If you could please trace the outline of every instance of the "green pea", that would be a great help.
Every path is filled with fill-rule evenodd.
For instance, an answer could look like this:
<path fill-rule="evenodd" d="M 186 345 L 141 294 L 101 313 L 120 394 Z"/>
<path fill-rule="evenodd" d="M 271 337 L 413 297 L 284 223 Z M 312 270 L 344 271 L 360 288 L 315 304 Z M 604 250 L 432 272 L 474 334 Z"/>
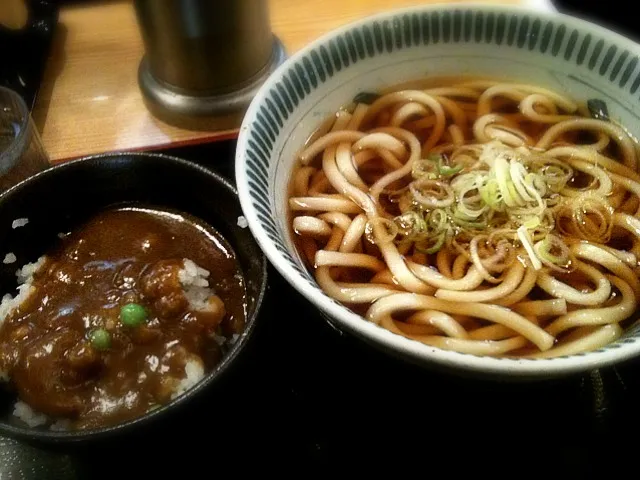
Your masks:
<path fill-rule="evenodd" d="M 141 325 L 145 323 L 148 315 L 146 309 L 141 305 L 134 303 L 129 303 L 121 307 L 120 314 L 120 320 L 125 326 L 130 327 L 136 327 Z"/>
<path fill-rule="evenodd" d="M 106 350 L 110 347 L 111 343 L 111 337 L 110 333 L 106 330 L 102 329 L 97 329 L 90 332 L 89 337 L 92 347 L 98 350 Z"/>

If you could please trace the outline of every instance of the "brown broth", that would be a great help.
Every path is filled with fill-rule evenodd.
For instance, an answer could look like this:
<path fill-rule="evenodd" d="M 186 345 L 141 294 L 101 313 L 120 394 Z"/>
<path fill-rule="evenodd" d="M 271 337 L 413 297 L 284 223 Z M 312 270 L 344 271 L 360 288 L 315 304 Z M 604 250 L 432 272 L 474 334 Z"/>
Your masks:
<path fill-rule="evenodd" d="M 514 99 L 498 96 L 492 100 L 491 107 L 492 112 L 504 115 L 507 120 L 516 122 L 519 128 L 535 145 L 549 127 L 546 123 L 530 120 L 521 114 L 520 107 Z M 466 76 L 422 78 L 385 87 L 375 93 L 383 95 L 403 90 L 419 90 L 450 86 L 464 82 L 497 81 L 492 77 Z M 369 283 L 373 275 L 370 271 L 354 268 L 332 267 L 332 280 L 349 283 Z M 557 136 L 552 146 L 592 144 L 598 141 L 600 137 L 592 131 L 569 131 Z M 313 275 L 315 266 L 305 253 L 305 243 L 314 242 L 314 249 L 321 249 L 326 242 L 326 238 L 312 239 L 298 235 L 291 229 L 291 238 L 305 264 Z M 373 128 L 389 126 L 392 115 L 398 109 L 399 105 L 391 105 L 377 113 L 377 118 L 364 120 L 359 129 L 365 132 Z M 359 176 L 367 185 L 371 185 L 384 174 L 382 161 L 375 160 L 357 169 Z M 558 278 L 585 292 L 592 290 L 593 283 L 576 272 Z M 595 179 L 576 168 L 568 186 L 578 189 L 585 189 L 593 186 Z M 414 133 L 423 144 L 427 141 L 430 127 L 428 123 L 420 123 L 411 119 L 402 124 Z M 318 129 L 310 135 L 301 150 L 329 131 L 338 112 L 320 124 Z M 400 210 L 384 191 L 378 198 L 380 206 L 391 216 L 398 215 Z M 623 234 L 620 239 L 615 236 L 621 229 L 615 227 L 613 237 L 609 245 L 622 250 L 628 250 L 633 246 L 628 236 Z M 405 255 L 415 261 L 437 269 L 435 255 L 415 255 L 416 249 L 410 250 Z M 611 141 L 600 153 L 614 159 L 622 159 L 622 152 L 617 142 Z M 478 103 L 462 96 L 455 101 L 465 114 L 473 112 Z M 357 250 L 382 259 L 377 248 L 365 239 Z M 532 300 L 551 299 L 550 294 L 535 286 L 525 299 Z M 474 138 L 471 122 L 467 120 L 459 125 L 465 139 Z M 344 306 L 361 315 L 366 313 L 370 305 L 345 303 Z M 317 216 L 319 212 L 299 212 L 288 208 L 289 226 L 297 215 Z M 293 187 L 296 174 L 301 165 L 297 162 L 291 172 L 289 198 L 295 196 Z M 588 105 L 578 104 L 577 116 L 590 117 Z M 321 154 L 310 161 L 308 165 L 322 171 Z M 357 105 L 352 102 L 341 107 L 339 111 L 352 113 Z M 438 147 L 452 140 L 451 132 L 445 131 Z M 538 105 L 536 109 L 542 114 L 562 113 Z M 518 354 L 536 351 L 537 347 L 528 346 L 511 353 Z M 367 102 L 375 100 L 375 95 L 365 94 L 360 96 L 361 100 Z M 620 324 L 625 327 L 635 320 L 638 315 L 634 315 Z M 556 343 L 561 343 L 572 334 L 560 334 Z M 389 185 L 389 190 L 404 187 L 403 182 Z M 551 317 L 538 319 L 545 326 L 551 321 Z M 492 323 L 478 320 L 474 328 Z M 449 124 L 453 123 L 452 114 L 445 109 Z M 522 83 L 516 80 L 501 79 L 505 83 Z M 478 289 L 491 288 L 490 284 L 484 283 Z M 325 193 L 336 193 L 331 186 Z M 449 154 L 445 147 L 442 152 Z M 395 319 L 402 320 L 401 315 Z"/>

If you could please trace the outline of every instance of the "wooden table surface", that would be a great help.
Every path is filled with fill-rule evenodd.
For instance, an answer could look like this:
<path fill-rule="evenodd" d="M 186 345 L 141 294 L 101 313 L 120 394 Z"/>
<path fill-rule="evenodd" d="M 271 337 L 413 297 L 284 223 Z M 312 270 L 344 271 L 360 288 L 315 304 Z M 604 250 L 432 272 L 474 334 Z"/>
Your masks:
<path fill-rule="evenodd" d="M 62 7 L 52 50 L 33 115 L 52 163 L 87 155 L 118 150 L 149 150 L 236 137 L 239 120 L 222 119 L 213 131 L 190 131 L 170 126 L 153 117 L 144 106 L 137 82 L 137 69 L 144 52 L 131 1 L 114 0 Z M 273 32 L 283 41 L 289 55 L 326 32 L 354 20 L 389 9 L 391 4 L 396 8 L 436 2 L 432 0 L 269 0 Z M 539 2 L 545 0 L 491 0 L 491 3 L 518 4 L 528 1 Z M 460 0 L 448 0 L 454 4 Z"/>

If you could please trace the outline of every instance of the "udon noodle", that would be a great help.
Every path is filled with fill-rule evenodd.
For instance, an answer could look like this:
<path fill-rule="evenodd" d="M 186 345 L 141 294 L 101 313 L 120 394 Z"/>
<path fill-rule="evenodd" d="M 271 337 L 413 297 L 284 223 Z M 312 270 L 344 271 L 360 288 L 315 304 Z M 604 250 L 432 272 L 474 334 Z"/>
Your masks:
<path fill-rule="evenodd" d="M 434 347 L 478 355 L 521 357 L 555 357 L 597 349 L 617 339 L 633 320 L 640 290 L 638 277 L 640 253 L 640 176 L 638 172 L 638 145 L 626 130 L 609 118 L 605 103 L 596 99 L 583 106 L 558 93 L 537 86 L 482 79 L 450 79 L 446 81 L 407 85 L 375 95 L 361 95 L 324 124 L 305 145 L 293 174 L 289 204 L 296 245 L 325 293 L 393 333 Z"/>

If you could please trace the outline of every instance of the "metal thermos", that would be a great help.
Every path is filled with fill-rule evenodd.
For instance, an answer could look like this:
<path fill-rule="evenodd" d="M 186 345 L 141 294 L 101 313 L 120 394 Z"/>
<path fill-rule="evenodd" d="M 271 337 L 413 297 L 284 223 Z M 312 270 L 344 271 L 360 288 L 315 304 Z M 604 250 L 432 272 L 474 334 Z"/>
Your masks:
<path fill-rule="evenodd" d="M 283 47 L 271 31 L 267 0 L 133 0 L 146 52 L 139 69 L 139 84 L 147 105 L 154 114 L 171 123 L 191 123 L 198 119 L 241 111 L 246 107 L 261 84 L 285 57 Z"/>

